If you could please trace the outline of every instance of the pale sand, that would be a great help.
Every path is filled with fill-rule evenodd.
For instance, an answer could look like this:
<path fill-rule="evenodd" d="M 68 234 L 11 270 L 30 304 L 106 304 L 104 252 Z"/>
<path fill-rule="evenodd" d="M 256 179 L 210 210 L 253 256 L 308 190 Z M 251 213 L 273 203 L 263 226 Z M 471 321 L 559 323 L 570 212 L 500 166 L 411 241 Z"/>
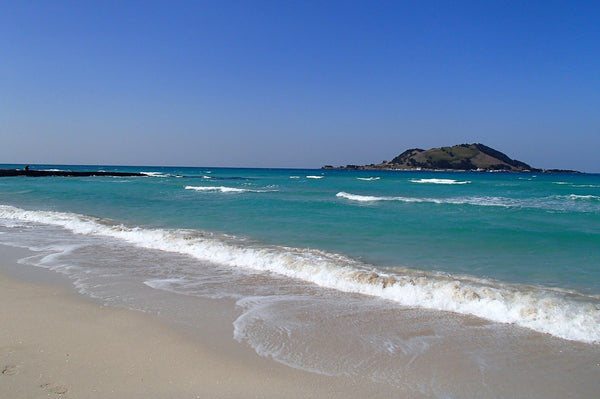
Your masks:
<path fill-rule="evenodd" d="M 207 317 L 211 327 L 204 332 L 205 336 L 194 337 L 146 314 L 124 309 L 102 306 L 79 296 L 67 287 L 52 283 L 42 284 L 13 276 L 9 268 L 15 270 L 24 265 L 16 265 L 16 260 L 25 255 L 27 251 L 0 246 L 0 264 L 9 266 L 0 275 L 0 398 L 282 398 L 327 398 L 400 397 L 385 387 L 341 377 L 329 377 L 293 369 L 257 355 L 232 339 L 231 326 L 226 316 L 219 324 L 214 322 L 216 311 Z"/>

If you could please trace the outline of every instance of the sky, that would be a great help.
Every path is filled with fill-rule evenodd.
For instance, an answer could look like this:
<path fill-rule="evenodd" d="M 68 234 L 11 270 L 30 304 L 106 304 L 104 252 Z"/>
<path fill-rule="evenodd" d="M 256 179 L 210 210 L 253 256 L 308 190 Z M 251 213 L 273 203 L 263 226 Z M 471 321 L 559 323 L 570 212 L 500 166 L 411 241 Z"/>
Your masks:
<path fill-rule="evenodd" d="M 60 1 L 0 1 L 0 163 L 264 167 L 318 168 L 325 164 L 339 165 L 376 163 L 389 160 L 409 148 L 429 148 L 479 142 L 539 168 L 561 168 L 600 173 L 600 1 L 350 1 Z"/>

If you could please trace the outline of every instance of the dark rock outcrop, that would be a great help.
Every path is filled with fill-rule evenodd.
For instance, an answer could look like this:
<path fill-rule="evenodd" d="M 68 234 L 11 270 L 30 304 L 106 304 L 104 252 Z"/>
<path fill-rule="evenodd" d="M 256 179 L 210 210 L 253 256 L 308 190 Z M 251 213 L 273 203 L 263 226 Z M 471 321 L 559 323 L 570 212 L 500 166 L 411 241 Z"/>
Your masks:
<path fill-rule="evenodd" d="M 29 168 L 24 169 L 0 169 L 0 177 L 22 176 L 35 177 L 53 176 L 70 177 L 108 176 L 119 177 L 142 176 L 146 176 L 142 173 L 95 171 L 67 171 L 45 170 L 33 170 Z"/>

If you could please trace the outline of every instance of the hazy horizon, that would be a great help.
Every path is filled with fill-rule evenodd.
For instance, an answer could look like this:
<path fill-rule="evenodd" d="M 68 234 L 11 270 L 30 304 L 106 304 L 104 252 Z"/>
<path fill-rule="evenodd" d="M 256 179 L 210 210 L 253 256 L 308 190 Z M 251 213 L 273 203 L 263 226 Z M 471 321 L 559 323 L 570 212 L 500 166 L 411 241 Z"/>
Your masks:
<path fill-rule="evenodd" d="M 0 3 L 0 140 L 0 163 L 295 168 L 318 168 L 324 165 L 369 164 L 389 160 L 409 148 L 430 148 L 480 142 L 539 169 L 570 169 L 593 173 L 600 172 L 597 150 L 600 146 L 600 3 L 587 1 L 483 2 L 424 1 L 420 2 L 312 1 L 300 2 L 240 1 L 147 1 L 105 2 L 35 1 Z"/>
<path fill-rule="evenodd" d="M 25 163 L 21 162 L 7 163 L 3 165 L 22 165 L 30 167 L 38 165 L 41 166 L 70 166 L 117 167 L 137 167 L 141 168 L 145 167 L 154 168 L 221 168 L 244 169 L 295 169 L 300 170 L 304 169 L 311 170 L 316 170 L 321 169 L 325 166 L 341 167 L 345 167 L 349 165 L 360 165 L 358 166 L 380 163 L 375 161 L 363 164 L 356 164 L 350 163 L 346 164 L 334 165 L 325 163 L 319 166 L 309 167 L 276 167 L 262 166 L 258 167 L 246 166 L 225 166 L 203 165 L 190 165 L 168 164 L 163 165 L 143 164 L 82 164 L 46 163 Z M 591 172 L 579 170 L 569 169 L 571 171 L 592 174 L 596 174 L 600 172 Z M 534 165 L 529 165 L 534 169 L 544 169 L 549 170 L 558 168 L 538 168 Z M 526 161 L 515 159 L 514 160 L 527 163 Z M 393 159 L 394 157 L 382 161 L 387 161 Z M 410 170 L 400 170 L 403 171 L 412 171 Z M 515 172 L 506 172 L 510 174 Z M 471 143 L 462 143 L 465 144 L 473 144 Z"/>

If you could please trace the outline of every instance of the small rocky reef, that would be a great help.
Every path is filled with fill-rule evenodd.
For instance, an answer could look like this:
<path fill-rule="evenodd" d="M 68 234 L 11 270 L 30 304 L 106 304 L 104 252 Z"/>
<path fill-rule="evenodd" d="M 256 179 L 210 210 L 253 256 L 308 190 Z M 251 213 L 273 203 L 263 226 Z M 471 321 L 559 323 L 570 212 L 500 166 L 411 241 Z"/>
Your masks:
<path fill-rule="evenodd" d="M 146 176 L 141 173 L 118 172 L 96 171 L 78 171 L 56 170 L 34 170 L 26 166 L 24 169 L 0 169 L 0 177 L 24 176 L 33 177 L 45 177 L 49 176 L 72 177 L 106 176 L 116 177 L 135 176 Z"/>

